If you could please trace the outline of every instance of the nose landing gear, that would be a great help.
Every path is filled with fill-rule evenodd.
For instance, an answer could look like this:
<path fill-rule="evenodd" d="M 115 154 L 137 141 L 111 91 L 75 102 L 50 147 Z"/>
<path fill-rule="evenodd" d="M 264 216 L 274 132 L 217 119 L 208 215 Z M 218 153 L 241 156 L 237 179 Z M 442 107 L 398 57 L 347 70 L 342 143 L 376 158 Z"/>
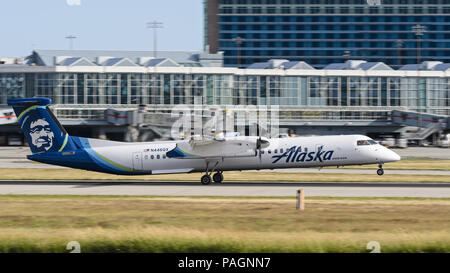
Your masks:
<path fill-rule="evenodd" d="M 384 174 L 384 171 L 382 167 L 382 164 L 379 164 L 379 169 L 377 170 L 377 174 L 380 176 Z"/>

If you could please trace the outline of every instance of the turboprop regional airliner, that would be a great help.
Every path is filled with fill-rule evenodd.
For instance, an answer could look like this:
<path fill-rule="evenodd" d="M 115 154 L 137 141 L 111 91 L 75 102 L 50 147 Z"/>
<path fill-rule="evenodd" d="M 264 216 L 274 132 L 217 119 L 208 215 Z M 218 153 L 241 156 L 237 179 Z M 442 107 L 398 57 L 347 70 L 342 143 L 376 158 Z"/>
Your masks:
<path fill-rule="evenodd" d="M 69 136 L 48 107 L 51 102 L 49 98 L 8 99 L 8 104 L 13 107 L 19 124 L 29 144 L 32 154 L 27 156 L 30 160 L 44 163 L 86 170 L 123 175 L 141 175 L 203 172 L 200 182 L 206 186 L 212 182 L 223 183 L 223 171 L 257 170 L 268 169 L 314 167 L 378 164 L 377 175 L 383 175 L 383 164 L 400 160 L 400 155 L 378 144 L 369 137 L 361 135 L 346 135 L 276 138 L 272 138 L 240 136 L 236 133 L 220 134 L 210 138 L 204 137 L 187 140 L 129 143 L 79 137 Z"/>

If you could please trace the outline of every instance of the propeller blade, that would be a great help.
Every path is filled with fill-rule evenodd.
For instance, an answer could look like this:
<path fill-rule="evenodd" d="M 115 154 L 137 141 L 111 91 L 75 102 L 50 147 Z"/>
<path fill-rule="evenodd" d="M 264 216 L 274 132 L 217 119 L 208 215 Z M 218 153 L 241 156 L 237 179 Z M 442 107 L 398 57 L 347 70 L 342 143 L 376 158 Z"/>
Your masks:
<path fill-rule="evenodd" d="M 257 147 L 259 151 L 259 157 L 260 163 L 262 159 L 261 150 L 261 136 L 259 136 L 259 138 L 257 142 Z"/>

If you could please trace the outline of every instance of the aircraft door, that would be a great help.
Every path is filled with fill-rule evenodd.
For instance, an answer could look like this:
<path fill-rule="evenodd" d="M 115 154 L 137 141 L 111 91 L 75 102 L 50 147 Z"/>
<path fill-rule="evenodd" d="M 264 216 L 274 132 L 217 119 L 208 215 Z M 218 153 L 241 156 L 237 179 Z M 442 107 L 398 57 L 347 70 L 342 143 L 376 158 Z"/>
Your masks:
<path fill-rule="evenodd" d="M 318 153 L 323 151 L 323 148 L 326 146 L 323 144 L 316 144 L 315 149 L 315 154 L 317 155 Z"/>
<path fill-rule="evenodd" d="M 316 144 L 315 148 L 315 152 L 317 153 L 323 149 L 324 147 L 324 145 L 322 144 Z"/>
<path fill-rule="evenodd" d="M 133 156 L 133 169 L 137 171 L 141 171 L 143 170 L 142 153 L 143 152 L 134 152 L 132 156 Z"/>

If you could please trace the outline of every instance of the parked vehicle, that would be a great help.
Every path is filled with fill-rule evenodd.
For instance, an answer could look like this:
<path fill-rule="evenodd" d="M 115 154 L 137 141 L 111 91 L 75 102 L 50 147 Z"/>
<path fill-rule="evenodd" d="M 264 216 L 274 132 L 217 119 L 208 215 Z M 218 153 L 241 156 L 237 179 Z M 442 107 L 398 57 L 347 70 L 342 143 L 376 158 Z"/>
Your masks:
<path fill-rule="evenodd" d="M 386 138 L 381 141 L 381 145 L 385 146 L 386 147 L 391 147 L 395 146 L 396 142 L 395 144 L 395 138 Z"/>
<path fill-rule="evenodd" d="M 397 138 L 397 145 L 395 145 L 399 148 L 407 148 L 408 146 L 407 139 L 403 138 L 399 138 L 398 140 Z"/>
<path fill-rule="evenodd" d="M 437 140 L 437 143 L 439 147 L 448 148 L 450 148 L 450 134 L 444 134 L 442 137 Z"/>
<path fill-rule="evenodd" d="M 23 146 L 23 140 L 21 136 L 17 136 L 11 135 L 8 137 L 8 146 Z"/>

